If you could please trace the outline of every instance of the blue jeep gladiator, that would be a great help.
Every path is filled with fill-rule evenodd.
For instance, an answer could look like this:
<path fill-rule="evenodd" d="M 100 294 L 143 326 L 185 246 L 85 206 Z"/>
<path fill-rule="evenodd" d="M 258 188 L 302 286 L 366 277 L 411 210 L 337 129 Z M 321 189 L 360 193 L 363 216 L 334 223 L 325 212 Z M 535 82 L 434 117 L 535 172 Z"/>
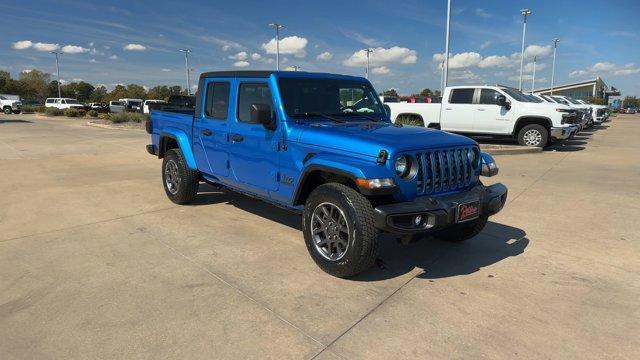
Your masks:
<path fill-rule="evenodd" d="M 302 213 L 302 230 L 309 253 L 318 266 L 328 273 L 340 277 L 349 277 L 364 271 L 374 263 L 378 254 L 378 235 L 382 232 L 396 234 L 403 240 L 428 235 L 451 241 L 463 241 L 479 233 L 487 223 L 487 218 L 501 210 L 506 201 L 507 189 L 502 183 L 484 187 L 478 177 L 495 175 L 498 169 L 492 157 L 480 151 L 476 142 L 466 137 L 437 130 L 391 123 L 388 109 L 384 107 L 371 84 L 364 78 L 332 74 L 266 71 L 204 72 L 200 77 L 195 107 L 169 107 L 153 111 L 146 125 L 152 141 L 146 148 L 149 153 L 163 159 L 162 176 L 165 191 L 170 200 L 178 204 L 190 203 L 197 194 L 199 183 L 204 182 L 230 189 Z"/>

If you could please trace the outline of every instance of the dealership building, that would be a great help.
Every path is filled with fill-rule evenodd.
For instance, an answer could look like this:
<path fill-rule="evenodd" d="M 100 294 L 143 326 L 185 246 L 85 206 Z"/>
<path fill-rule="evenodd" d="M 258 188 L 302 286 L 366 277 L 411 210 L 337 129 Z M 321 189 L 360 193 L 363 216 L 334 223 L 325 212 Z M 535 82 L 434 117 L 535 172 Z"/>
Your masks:
<path fill-rule="evenodd" d="M 597 77 L 594 79 L 576 83 L 554 86 L 553 89 L 553 95 L 563 95 L 578 99 L 583 99 L 589 97 L 593 97 L 603 99 L 605 100 L 605 104 L 609 102 L 609 97 L 614 96 L 620 96 L 620 92 L 614 87 L 610 87 L 603 81 L 601 77 Z M 545 88 L 543 89 L 538 89 L 533 92 L 536 94 L 547 95 L 551 95 L 551 88 Z"/>

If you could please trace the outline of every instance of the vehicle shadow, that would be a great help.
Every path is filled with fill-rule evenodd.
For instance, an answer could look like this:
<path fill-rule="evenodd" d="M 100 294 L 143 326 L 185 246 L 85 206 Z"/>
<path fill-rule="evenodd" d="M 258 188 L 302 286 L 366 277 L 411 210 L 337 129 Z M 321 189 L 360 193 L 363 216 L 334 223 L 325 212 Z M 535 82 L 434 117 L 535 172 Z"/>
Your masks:
<path fill-rule="evenodd" d="M 475 237 L 462 243 L 454 243 L 443 241 L 428 237 L 407 245 L 403 245 L 391 239 L 381 239 L 380 257 L 375 267 L 351 279 L 355 281 L 378 281 L 400 276 L 417 268 L 423 269 L 417 278 L 434 279 L 463 275 L 467 275 L 508 258 L 522 254 L 529 243 L 526 233 L 521 229 L 493 222 L 489 222 L 483 232 Z"/>
<path fill-rule="evenodd" d="M 0 124 L 9 123 L 33 123 L 32 121 L 17 119 L 0 119 Z"/>
<path fill-rule="evenodd" d="M 581 140 L 579 136 L 578 139 L 575 138 L 567 140 L 556 142 L 549 146 L 544 148 L 544 151 L 571 152 L 580 151 L 585 150 L 585 146 L 581 146 L 587 144 L 587 141 Z"/>

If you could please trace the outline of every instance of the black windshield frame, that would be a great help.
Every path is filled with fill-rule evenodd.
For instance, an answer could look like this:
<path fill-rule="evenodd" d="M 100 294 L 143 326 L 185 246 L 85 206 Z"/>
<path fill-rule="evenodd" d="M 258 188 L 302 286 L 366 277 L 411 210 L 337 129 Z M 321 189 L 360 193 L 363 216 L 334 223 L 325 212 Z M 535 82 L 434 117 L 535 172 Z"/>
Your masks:
<path fill-rule="evenodd" d="M 360 120 L 360 117 L 370 117 L 380 120 L 386 118 L 387 114 L 383 105 L 373 87 L 367 82 L 355 80 L 335 78 L 310 78 L 284 77 L 278 79 L 279 93 L 286 115 L 292 118 L 316 118 L 322 120 L 324 115 L 337 116 L 349 115 L 342 118 L 347 121 Z M 345 98 L 351 95 L 351 99 Z"/>

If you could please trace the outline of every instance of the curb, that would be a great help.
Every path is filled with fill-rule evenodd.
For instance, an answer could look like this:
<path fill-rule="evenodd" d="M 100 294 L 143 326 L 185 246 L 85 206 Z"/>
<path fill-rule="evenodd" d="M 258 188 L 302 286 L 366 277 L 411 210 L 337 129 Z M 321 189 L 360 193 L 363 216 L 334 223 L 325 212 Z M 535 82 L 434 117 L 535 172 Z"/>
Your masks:
<path fill-rule="evenodd" d="M 96 123 L 92 121 L 89 121 L 85 124 L 88 126 L 99 128 L 117 130 L 142 130 L 144 131 L 146 129 L 139 128 L 135 128 L 129 127 L 129 128 L 122 126 L 111 125 L 105 124 Z"/>
<path fill-rule="evenodd" d="M 480 150 L 486 152 L 492 155 L 513 155 L 533 153 L 538 153 L 543 151 L 543 148 L 533 147 L 529 147 L 510 145 L 484 145 L 480 144 Z"/>

